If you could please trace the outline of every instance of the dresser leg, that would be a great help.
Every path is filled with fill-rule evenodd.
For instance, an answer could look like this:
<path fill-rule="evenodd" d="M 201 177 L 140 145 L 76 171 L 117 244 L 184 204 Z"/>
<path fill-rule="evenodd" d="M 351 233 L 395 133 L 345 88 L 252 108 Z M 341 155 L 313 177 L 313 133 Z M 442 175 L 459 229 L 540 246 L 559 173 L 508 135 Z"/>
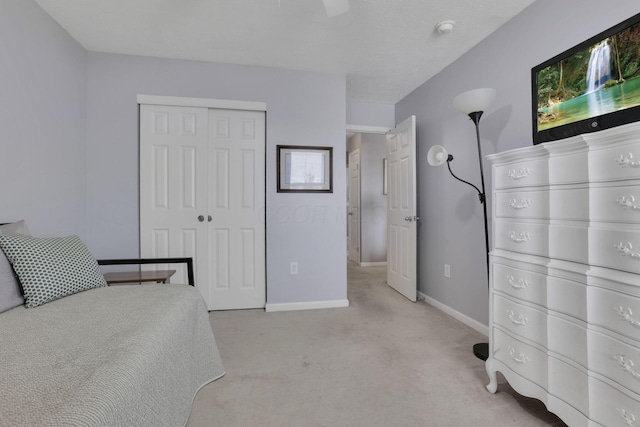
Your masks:
<path fill-rule="evenodd" d="M 497 373 L 493 368 L 493 366 L 492 359 L 488 359 L 486 362 L 485 366 L 490 380 L 490 382 L 486 387 L 489 392 L 493 394 L 496 393 L 497 389 Z"/>

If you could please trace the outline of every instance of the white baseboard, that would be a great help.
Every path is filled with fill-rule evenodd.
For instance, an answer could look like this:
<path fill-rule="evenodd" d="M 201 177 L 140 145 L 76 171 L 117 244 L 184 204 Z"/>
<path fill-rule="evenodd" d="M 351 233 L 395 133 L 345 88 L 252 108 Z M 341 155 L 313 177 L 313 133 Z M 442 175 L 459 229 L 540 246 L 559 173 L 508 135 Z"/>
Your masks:
<path fill-rule="evenodd" d="M 386 266 L 387 264 L 387 262 L 361 262 L 360 265 L 361 267 L 365 267 L 382 266 Z"/>
<path fill-rule="evenodd" d="M 271 304 L 267 303 L 265 307 L 265 312 L 293 311 L 300 310 L 322 309 L 331 308 L 338 308 L 349 307 L 349 302 L 346 298 L 345 300 L 317 301 L 290 303 L 281 303 Z"/>
<path fill-rule="evenodd" d="M 488 337 L 489 335 L 489 327 L 471 318 L 432 298 L 421 292 L 418 292 L 419 299 L 423 300 L 438 309 L 482 334 Z"/>

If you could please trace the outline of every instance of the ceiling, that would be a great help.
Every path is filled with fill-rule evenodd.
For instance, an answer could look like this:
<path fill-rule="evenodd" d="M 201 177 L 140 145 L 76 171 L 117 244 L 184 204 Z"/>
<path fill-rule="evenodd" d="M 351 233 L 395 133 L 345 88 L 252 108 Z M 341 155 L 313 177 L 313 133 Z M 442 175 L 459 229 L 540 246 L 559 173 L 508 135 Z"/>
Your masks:
<path fill-rule="evenodd" d="M 350 11 L 331 19 L 326 15 L 322 0 L 35 0 L 38 4 L 86 49 L 90 51 L 274 67 L 341 74 L 346 74 L 347 97 L 358 101 L 394 104 L 455 60 L 535 0 L 350 0 Z M 451 33 L 441 35 L 435 29 L 436 23 L 451 19 L 457 24 Z"/>

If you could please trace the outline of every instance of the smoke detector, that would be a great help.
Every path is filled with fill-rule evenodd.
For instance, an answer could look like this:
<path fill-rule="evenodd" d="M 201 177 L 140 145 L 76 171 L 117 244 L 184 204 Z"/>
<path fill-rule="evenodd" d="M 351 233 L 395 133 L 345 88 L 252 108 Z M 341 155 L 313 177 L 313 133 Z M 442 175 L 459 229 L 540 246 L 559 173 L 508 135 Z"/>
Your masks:
<path fill-rule="evenodd" d="M 455 24 L 455 21 L 451 20 L 445 20 L 436 24 L 435 28 L 438 33 L 442 35 L 450 33 L 454 28 Z"/>

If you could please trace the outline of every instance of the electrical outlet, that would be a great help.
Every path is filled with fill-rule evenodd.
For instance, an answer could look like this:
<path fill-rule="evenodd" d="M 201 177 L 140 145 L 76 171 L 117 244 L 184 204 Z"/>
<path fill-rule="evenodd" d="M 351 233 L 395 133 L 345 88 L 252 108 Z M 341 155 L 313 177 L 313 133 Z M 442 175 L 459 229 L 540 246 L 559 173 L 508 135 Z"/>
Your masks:
<path fill-rule="evenodd" d="M 451 273 L 451 269 L 449 264 L 444 264 L 444 275 L 446 278 L 450 278 Z"/>
<path fill-rule="evenodd" d="M 291 262 L 290 265 L 290 274 L 293 275 L 297 275 L 298 273 L 298 263 L 296 262 Z"/>

